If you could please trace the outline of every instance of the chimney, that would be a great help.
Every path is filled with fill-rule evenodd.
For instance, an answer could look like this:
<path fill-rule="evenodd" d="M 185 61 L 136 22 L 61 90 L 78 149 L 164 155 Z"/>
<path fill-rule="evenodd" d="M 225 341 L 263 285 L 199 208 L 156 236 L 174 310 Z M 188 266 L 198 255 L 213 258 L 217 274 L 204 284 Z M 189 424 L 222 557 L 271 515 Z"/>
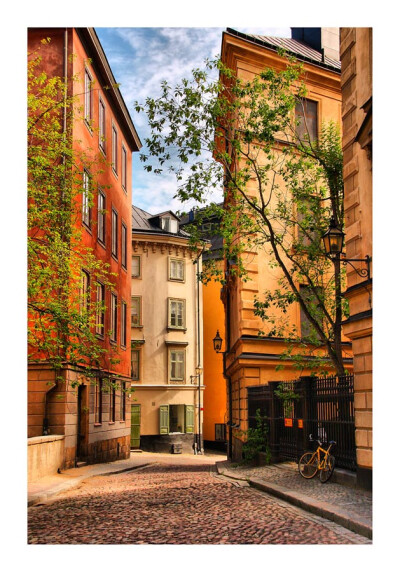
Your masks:
<path fill-rule="evenodd" d="M 326 57 L 339 61 L 340 60 L 339 49 L 339 28 L 328 27 L 326 28 L 301 28 L 291 27 L 292 35 L 292 39 L 299 41 L 322 53 L 324 59 Z"/>

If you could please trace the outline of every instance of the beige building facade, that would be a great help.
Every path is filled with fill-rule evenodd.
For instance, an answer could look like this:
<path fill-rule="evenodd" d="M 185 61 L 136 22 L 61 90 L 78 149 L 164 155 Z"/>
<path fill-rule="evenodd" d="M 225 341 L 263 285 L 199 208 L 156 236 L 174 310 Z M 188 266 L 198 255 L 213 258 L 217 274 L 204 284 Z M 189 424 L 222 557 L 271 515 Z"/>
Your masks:
<path fill-rule="evenodd" d="M 201 268 L 201 258 L 190 249 L 188 234 L 179 229 L 179 219 L 170 211 L 154 216 L 134 206 L 132 212 L 131 352 L 133 394 L 131 408 L 131 448 L 163 452 L 198 452 L 202 450 L 203 369 L 202 287 L 196 278 Z"/>
<path fill-rule="evenodd" d="M 346 248 L 346 257 L 353 259 L 364 259 L 372 256 L 372 28 L 340 28 L 340 47 L 342 67 L 342 85 L 343 107 L 342 115 L 344 166 L 344 193 Z M 355 422 L 356 428 L 357 464 L 357 481 L 360 486 L 371 487 L 372 481 L 372 292 L 372 264 L 368 277 L 361 277 L 351 265 L 347 265 L 347 275 L 348 287 L 345 294 L 349 302 L 350 317 L 344 324 L 344 332 L 352 341 L 354 356 Z M 367 268 L 366 262 L 354 263 L 358 270 Z"/>

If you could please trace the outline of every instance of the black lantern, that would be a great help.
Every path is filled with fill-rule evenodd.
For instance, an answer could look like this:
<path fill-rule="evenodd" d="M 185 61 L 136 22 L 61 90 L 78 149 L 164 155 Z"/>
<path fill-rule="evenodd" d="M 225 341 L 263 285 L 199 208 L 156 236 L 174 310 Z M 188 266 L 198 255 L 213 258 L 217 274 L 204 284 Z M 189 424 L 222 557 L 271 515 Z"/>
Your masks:
<path fill-rule="evenodd" d="M 323 236 L 324 245 L 327 255 L 338 255 L 342 252 L 344 239 L 344 233 L 336 226 L 334 218 L 332 216 L 330 223 L 329 229 Z"/>
<path fill-rule="evenodd" d="M 218 353 L 220 352 L 222 345 L 222 339 L 220 336 L 219 331 L 218 329 L 215 337 L 213 340 L 214 350 Z"/>

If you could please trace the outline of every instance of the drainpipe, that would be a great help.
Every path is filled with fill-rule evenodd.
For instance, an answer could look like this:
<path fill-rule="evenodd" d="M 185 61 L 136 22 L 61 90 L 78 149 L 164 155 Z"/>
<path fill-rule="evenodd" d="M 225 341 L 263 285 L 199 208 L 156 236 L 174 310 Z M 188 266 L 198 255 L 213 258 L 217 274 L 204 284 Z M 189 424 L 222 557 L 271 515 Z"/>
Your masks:
<path fill-rule="evenodd" d="M 232 438 L 233 434 L 232 427 L 232 384 L 231 377 L 227 375 L 226 370 L 226 356 L 230 351 L 231 347 L 230 324 L 231 326 L 230 315 L 230 294 L 229 289 L 227 289 L 226 302 L 226 344 L 225 351 L 223 355 L 223 368 L 224 374 L 228 384 L 228 459 L 232 459 Z"/>
<path fill-rule="evenodd" d="M 200 273 L 199 260 L 202 255 L 203 251 L 197 256 L 196 262 L 196 271 L 197 293 L 197 370 L 196 374 L 198 375 L 198 434 L 197 453 L 202 455 L 201 438 L 201 368 L 201 348 L 200 325 Z"/>

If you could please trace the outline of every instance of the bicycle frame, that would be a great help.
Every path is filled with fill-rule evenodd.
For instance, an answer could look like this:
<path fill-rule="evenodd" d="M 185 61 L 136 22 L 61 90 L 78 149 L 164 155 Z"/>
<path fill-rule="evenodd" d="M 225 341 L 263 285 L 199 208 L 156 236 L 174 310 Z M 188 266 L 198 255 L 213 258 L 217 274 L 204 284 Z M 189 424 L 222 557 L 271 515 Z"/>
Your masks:
<path fill-rule="evenodd" d="M 325 469 L 326 465 L 326 461 L 328 457 L 332 444 L 329 445 L 329 446 L 326 450 L 321 447 L 320 443 L 317 449 L 308 463 L 312 464 L 317 456 L 318 460 L 318 470 L 320 470 Z M 321 453 L 323 453 L 323 457 L 321 459 Z"/>

